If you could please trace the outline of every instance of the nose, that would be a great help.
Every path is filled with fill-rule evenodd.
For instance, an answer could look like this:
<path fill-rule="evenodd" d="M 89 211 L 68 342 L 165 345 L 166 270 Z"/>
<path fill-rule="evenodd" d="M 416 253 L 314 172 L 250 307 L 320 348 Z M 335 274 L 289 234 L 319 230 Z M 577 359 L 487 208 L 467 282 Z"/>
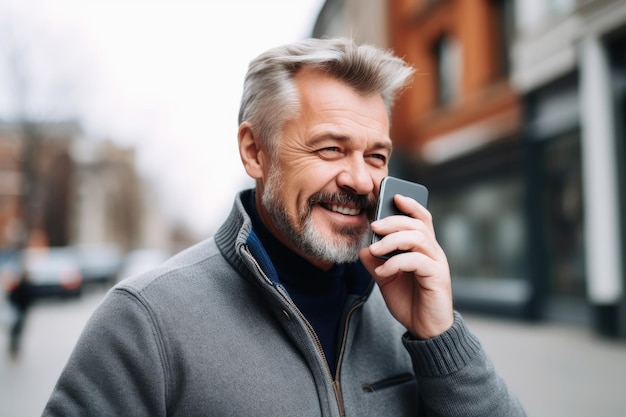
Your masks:
<path fill-rule="evenodd" d="M 346 189 L 358 195 L 365 195 L 370 193 L 374 190 L 375 186 L 374 178 L 368 167 L 367 163 L 362 158 L 353 158 L 341 173 L 338 175 L 337 180 L 338 186 L 343 189 Z"/>

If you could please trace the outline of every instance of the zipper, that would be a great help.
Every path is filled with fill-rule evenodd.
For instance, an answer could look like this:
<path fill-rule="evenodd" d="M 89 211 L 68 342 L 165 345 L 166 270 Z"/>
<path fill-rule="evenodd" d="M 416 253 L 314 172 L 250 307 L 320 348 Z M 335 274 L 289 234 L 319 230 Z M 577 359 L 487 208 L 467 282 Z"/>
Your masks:
<path fill-rule="evenodd" d="M 366 299 L 362 298 L 351 307 L 347 314 L 344 322 L 343 331 L 341 339 L 341 344 L 338 357 L 335 377 L 333 380 L 333 388 L 334 388 L 341 417 L 345 417 L 345 410 L 342 393 L 340 385 L 340 379 L 339 377 L 347 342 L 347 338 L 350 319 L 354 312 L 364 304 L 365 300 Z"/>
<path fill-rule="evenodd" d="M 260 266 L 258 262 L 247 249 L 243 252 L 246 256 L 255 266 L 265 281 L 270 285 L 275 288 L 292 309 L 305 324 L 306 328 L 314 343 L 315 348 L 322 358 L 323 367 L 328 378 L 332 383 L 332 385 L 339 408 L 340 417 L 346 416 L 343 410 L 343 405 L 342 396 L 338 384 L 336 384 L 328 366 L 328 362 L 318 337 L 310 323 L 298 308 L 285 291 L 283 287 L 279 286 L 275 286 Z"/>
<path fill-rule="evenodd" d="M 345 417 L 345 408 L 343 403 L 343 399 L 342 392 L 340 386 L 339 380 L 337 379 L 332 380 L 332 384 L 336 399 L 338 407 L 338 409 L 340 417 Z"/>
<path fill-rule="evenodd" d="M 317 351 L 321 355 L 326 373 L 330 380 L 334 379 L 329 368 L 327 359 L 325 355 L 320 341 L 311 324 L 297 307 L 286 292 L 282 286 L 274 286 L 274 284 L 262 269 L 255 258 L 247 251 L 242 252 L 251 260 L 268 284 L 269 284 L 275 288 L 283 298 L 302 320 L 305 323 L 307 330 L 312 338 Z"/>
<path fill-rule="evenodd" d="M 306 328 L 314 343 L 316 349 L 322 358 L 325 372 L 331 382 L 336 400 L 340 417 L 345 417 L 345 411 L 342 392 L 340 386 L 339 375 L 347 341 L 347 337 L 350 318 L 354 312 L 364 304 L 365 299 L 361 298 L 355 305 L 351 307 L 346 316 L 344 323 L 344 327 L 342 335 L 342 341 L 337 362 L 336 372 L 335 377 L 331 374 L 327 359 L 324 352 L 320 341 L 312 326 L 281 286 L 275 286 L 260 266 L 258 262 L 247 249 L 243 252 L 249 260 L 251 260 L 267 283 L 273 286 L 302 320 L 305 324 Z"/>
<path fill-rule="evenodd" d="M 276 287 L 277 291 L 283 296 L 285 300 L 293 309 L 306 325 L 307 330 L 313 341 L 318 354 L 322 357 L 322 361 L 325 372 L 331 382 L 337 404 L 340 417 L 345 417 L 345 413 L 342 394 L 338 378 L 338 372 L 336 373 L 337 377 L 333 378 L 328 365 L 328 361 L 323 350 L 321 343 L 311 324 L 293 302 L 285 291 L 283 287 Z M 339 358 L 342 358 L 344 342 L 342 340 L 342 347 Z M 339 364 L 341 359 L 339 359 Z"/>
<path fill-rule="evenodd" d="M 260 266 L 258 262 L 254 257 L 249 251 L 246 245 L 246 249 L 241 252 L 253 263 L 256 268 L 260 273 L 265 281 L 270 285 L 273 286 L 273 282 L 268 277 Z"/>

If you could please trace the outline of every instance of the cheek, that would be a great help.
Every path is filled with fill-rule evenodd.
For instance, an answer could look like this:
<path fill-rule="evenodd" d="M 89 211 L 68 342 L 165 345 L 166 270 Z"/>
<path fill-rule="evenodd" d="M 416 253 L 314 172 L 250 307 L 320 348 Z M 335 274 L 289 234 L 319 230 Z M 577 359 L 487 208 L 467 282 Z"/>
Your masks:
<path fill-rule="evenodd" d="M 284 181 L 285 179 L 285 187 L 290 189 L 292 192 L 300 194 L 302 198 L 308 199 L 311 195 L 324 190 L 328 190 L 336 175 L 335 170 L 330 166 L 324 166 L 324 164 L 303 164 L 285 172 Z"/>
<path fill-rule="evenodd" d="M 381 183 L 384 178 L 389 175 L 387 169 L 386 169 L 379 171 L 373 175 L 375 186 L 374 193 L 376 197 L 378 197 Z"/>
<path fill-rule="evenodd" d="M 280 198 L 283 206 L 292 218 L 297 219 L 304 213 L 308 212 L 308 203 L 310 195 L 305 184 L 295 180 L 293 176 L 287 178 L 286 182 L 281 186 Z"/>

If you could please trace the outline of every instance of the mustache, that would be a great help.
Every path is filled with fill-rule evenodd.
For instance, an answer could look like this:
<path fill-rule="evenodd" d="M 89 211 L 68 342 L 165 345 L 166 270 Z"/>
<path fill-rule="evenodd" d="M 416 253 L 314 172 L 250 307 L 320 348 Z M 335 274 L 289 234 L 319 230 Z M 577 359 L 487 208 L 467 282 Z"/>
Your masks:
<path fill-rule="evenodd" d="M 375 214 L 377 201 L 373 194 L 363 195 L 350 192 L 346 190 L 341 190 L 337 192 L 318 192 L 312 195 L 309 199 L 309 210 L 316 204 L 323 203 L 328 203 L 342 205 L 348 205 L 357 207 L 365 211 L 369 219 L 373 220 Z"/>

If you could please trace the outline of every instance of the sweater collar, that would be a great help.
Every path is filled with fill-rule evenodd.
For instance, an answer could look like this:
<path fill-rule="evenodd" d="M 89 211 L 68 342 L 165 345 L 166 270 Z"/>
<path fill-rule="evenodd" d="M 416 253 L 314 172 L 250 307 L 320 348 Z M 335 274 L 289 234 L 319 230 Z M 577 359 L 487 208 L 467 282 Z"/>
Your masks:
<path fill-rule="evenodd" d="M 255 206 L 248 203 L 253 200 L 254 189 L 250 189 L 241 192 L 236 198 L 232 209 L 228 217 L 218 230 L 214 236 L 217 245 L 223 255 L 232 266 L 245 276 L 254 279 L 255 275 L 250 264 L 244 260 L 241 254 L 249 250 L 274 287 L 280 284 L 274 263 L 277 262 L 269 256 L 262 239 L 257 235 L 256 227 L 253 230 L 253 222 L 248 211 Z M 366 295 L 372 290 L 374 281 L 360 261 L 354 263 L 343 265 L 342 268 L 347 268 L 350 276 L 354 277 L 354 281 L 349 285 L 351 293 Z M 313 266 L 302 258 L 302 262 Z M 286 256 L 279 256 L 278 258 L 289 258 Z"/>
<path fill-rule="evenodd" d="M 292 288 L 296 288 L 303 293 L 316 294 L 328 293 L 337 288 L 345 277 L 347 269 L 345 264 L 334 265 L 329 271 L 322 270 L 286 246 L 273 235 L 261 220 L 255 205 L 255 193 L 253 192 L 245 208 L 251 219 L 254 231 L 265 249 L 278 273 L 282 283 Z"/>

